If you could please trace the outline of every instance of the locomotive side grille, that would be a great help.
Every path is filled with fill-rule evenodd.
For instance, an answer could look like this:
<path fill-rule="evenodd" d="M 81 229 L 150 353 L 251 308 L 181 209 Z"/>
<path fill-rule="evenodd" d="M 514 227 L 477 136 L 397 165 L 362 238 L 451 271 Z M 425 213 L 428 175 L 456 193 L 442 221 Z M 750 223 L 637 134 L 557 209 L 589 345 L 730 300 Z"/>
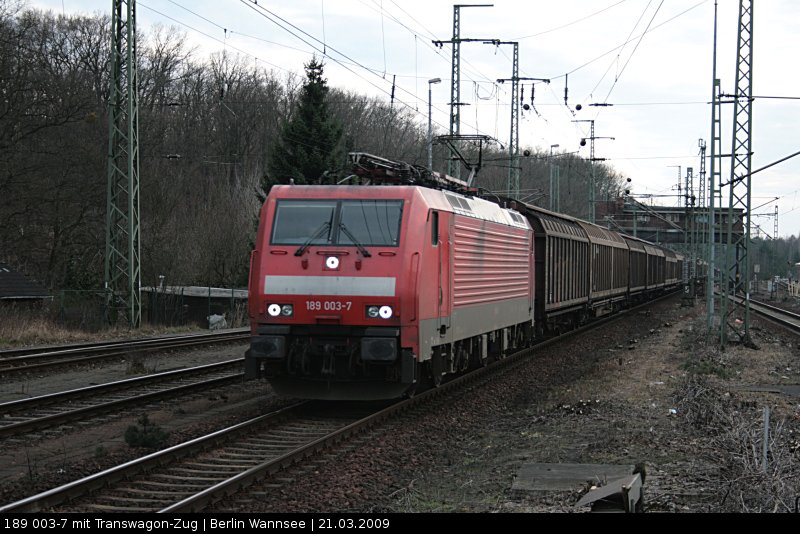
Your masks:
<path fill-rule="evenodd" d="M 530 294 L 530 240 L 525 232 L 509 227 L 505 227 L 475 218 L 455 217 L 453 232 L 453 282 L 452 291 L 454 307 L 488 303 L 515 298 L 528 298 Z"/>

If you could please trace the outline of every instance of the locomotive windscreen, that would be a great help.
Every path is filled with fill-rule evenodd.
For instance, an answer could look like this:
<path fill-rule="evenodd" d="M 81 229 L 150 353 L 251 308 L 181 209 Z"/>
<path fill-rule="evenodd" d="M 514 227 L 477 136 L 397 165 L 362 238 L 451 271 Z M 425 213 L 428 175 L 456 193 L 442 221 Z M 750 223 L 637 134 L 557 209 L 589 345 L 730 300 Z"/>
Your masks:
<path fill-rule="evenodd" d="M 319 244 L 348 246 L 352 245 L 373 246 L 398 246 L 402 216 L 403 200 L 279 200 L 277 204 L 271 239 L 272 245 L 302 245 L 307 242 L 311 245 Z"/>

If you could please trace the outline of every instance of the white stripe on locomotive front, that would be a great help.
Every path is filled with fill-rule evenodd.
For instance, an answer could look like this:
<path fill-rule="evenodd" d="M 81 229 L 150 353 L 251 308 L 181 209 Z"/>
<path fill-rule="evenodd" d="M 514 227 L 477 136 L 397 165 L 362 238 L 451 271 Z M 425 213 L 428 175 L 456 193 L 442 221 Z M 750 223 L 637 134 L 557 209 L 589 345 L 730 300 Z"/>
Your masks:
<path fill-rule="evenodd" d="M 276 295 L 304 295 L 327 296 L 355 296 L 392 297 L 396 296 L 396 277 L 359 277 L 337 276 L 288 276 L 266 275 L 265 280 L 265 294 Z"/>

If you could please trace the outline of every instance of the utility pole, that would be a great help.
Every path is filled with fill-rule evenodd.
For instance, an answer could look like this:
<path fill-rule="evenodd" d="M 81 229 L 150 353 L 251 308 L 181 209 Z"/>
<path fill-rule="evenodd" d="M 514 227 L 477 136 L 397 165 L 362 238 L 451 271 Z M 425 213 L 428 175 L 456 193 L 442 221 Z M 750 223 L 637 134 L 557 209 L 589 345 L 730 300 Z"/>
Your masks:
<path fill-rule="evenodd" d="M 136 329 L 141 324 L 141 301 L 140 234 L 138 114 L 138 84 L 136 50 L 136 11 L 135 0 L 112 0 L 111 82 L 109 100 L 109 139 L 107 189 L 107 210 L 105 268 L 105 285 L 108 320 L 115 320 L 118 312 L 126 317 L 130 326 Z"/>
<path fill-rule="evenodd" d="M 519 162 L 519 82 L 523 80 L 541 81 L 549 83 L 550 79 L 539 78 L 519 77 L 519 42 L 486 41 L 485 44 L 504 45 L 513 45 L 512 78 L 508 79 L 498 79 L 497 82 L 502 84 L 506 81 L 512 81 L 511 101 L 511 121 L 509 147 L 509 168 L 507 184 L 507 196 L 519 199 L 520 172 Z"/>
<path fill-rule="evenodd" d="M 728 326 L 732 328 L 746 347 L 756 348 L 749 334 L 750 312 L 750 279 L 749 252 L 751 209 L 752 118 L 753 0 L 740 0 L 738 28 L 736 74 L 737 82 L 734 96 L 734 105 L 731 173 L 728 184 L 729 195 L 726 262 L 727 276 L 723 281 L 723 311 L 729 306 L 730 312 L 723 312 L 720 328 L 720 339 L 723 346 L 727 344 Z M 737 232 L 735 218 L 737 208 L 742 210 L 741 231 Z M 742 297 L 742 303 L 726 303 L 729 295 Z M 741 320 L 741 325 L 736 324 L 736 320 Z"/>
<path fill-rule="evenodd" d="M 779 209 L 777 202 L 776 202 L 774 214 L 774 239 L 777 240 L 778 238 L 778 219 L 779 213 L 778 209 Z"/>
<path fill-rule="evenodd" d="M 708 212 L 706 210 L 706 216 L 701 215 L 707 208 L 706 194 L 707 192 L 707 185 L 706 144 L 705 139 L 699 139 L 698 143 L 700 159 L 698 194 L 698 198 L 696 206 L 700 215 L 697 221 L 697 239 L 698 259 L 705 256 L 706 252 L 704 245 L 706 237 L 706 228 Z"/>
<path fill-rule="evenodd" d="M 467 39 L 460 39 L 460 9 L 463 7 L 493 7 L 493 4 L 465 5 L 458 4 L 453 6 L 454 10 L 453 27 L 453 36 L 450 41 L 432 41 L 435 45 L 441 47 L 444 42 L 448 42 L 452 44 L 451 80 L 451 107 L 449 136 L 454 137 L 460 136 L 460 106 L 464 105 L 460 100 L 460 44 Z M 447 174 L 459 178 L 461 174 L 459 162 L 454 174 L 452 167 L 453 163 L 452 158 L 448 160 L 448 169 Z"/>
<path fill-rule="evenodd" d="M 684 190 L 685 225 L 684 232 L 685 240 L 686 260 L 684 263 L 683 275 L 686 285 L 684 291 L 683 306 L 694 306 L 695 300 L 696 261 L 694 231 L 694 209 L 695 197 L 693 191 L 693 168 L 687 168 L 686 178 Z"/>
<path fill-rule="evenodd" d="M 595 191 L 596 187 L 596 161 L 605 161 L 606 158 L 595 158 L 595 139 L 607 139 L 614 140 L 614 137 L 599 137 L 595 136 L 595 122 L 592 118 L 588 120 L 574 120 L 571 122 L 589 122 L 590 124 L 590 151 L 591 179 L 589 200 L 590 208 L 590 222 L 595 223 L 596 215 L 596 195 Z M 581 146 L 585 146 L 586 142 L 586 138 L 582 138 L 580 144 Z"/>
<path fill-rule="evenodd" d="M 428 102 L 428 137 L 427 141 L 428 147 L 428 171 L 433 172 L 432 163 L 432 90 L 432 85 L 440 83 L 441 79 L 437 77 L 428 80 L 429 89 Z"/>
<path fill-rule="evenodd" d="M 712 107 L 710 162 L 709 191 L 709 202 L 708 257 L 706 289 L 707 317 L 707 327 L 709 334 L 714 330 L 715 316 L 715 301 L 717 276 L 715 272 L 717 267 L 717 238 L 722 245 L 721 237 L 722 233 L 721 224 L 722 199 L 720 194 L 720 215 L 718 219 L 715 205 L 718 193 L 721 189 L 721 144 L 722 140 L 721 123 L 720 80 L 716 78 L 716 45 L 713 64 L 714 75 L 712 87 Z M 716 3 L 715 6 L 715 19 L 714 40 L 716 42 Z"/>
<path fill-rule="evenodd" d="M 559 144 L 554 144 L 550 146 L 550 154 L 548 162 L 550 178 L 550 211 L 560 211 L 559 200 L 559 195 L 557 181 L 554 177 L 553 153 L 553 149 L 559 147 Z"/>
<path fill-rule="evenodd" d="M 682 165 L 670 165 L 667 167 L 673 168 L 677 168 L 678 172 L 678 177 L 677 184 L 671 189 L 673 190 L 677 189 L 678 193 L 678 197 L 680 198 L 682 194 L 682 182 L 683 178 L 682 171 Z"/>

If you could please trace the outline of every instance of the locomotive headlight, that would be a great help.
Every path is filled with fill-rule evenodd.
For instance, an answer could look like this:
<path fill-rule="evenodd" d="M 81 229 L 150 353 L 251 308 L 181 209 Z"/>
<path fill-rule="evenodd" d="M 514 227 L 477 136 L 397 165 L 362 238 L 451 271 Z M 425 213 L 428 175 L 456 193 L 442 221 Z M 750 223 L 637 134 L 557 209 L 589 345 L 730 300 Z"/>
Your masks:
<path fill-rule="evenodd" d="M 335 256 L 331 256 L 326 259 L 326 267 L 331 270 L 336 270 L 339 266 L 339 259 Z"/>
<path fill-rule="evenodd" d="M 284 304 L 281 308 L 281 315 L 286 316 L 292 316 L 293 314 L 293 306 L 290 304 Z"/>
<path fill-rule="evenodd" d="M 368 317 L 371 318 L 378 318 L 380 313 L 380 310 L 378 306 L 368 306 L 366 312 Z"/>
<path fill-rule="evenodd" d="M 281 306 L 277 304 L 270 304 L 267 309 L 268 314 L 273 317 L 278 317 L 281 313 Z"/>
<path fill-rule="evenodd" d="M 381 306 L 378 313 L 380 317 L 384 319 L 388 319 L 392 317 L 393 313 L 393 309 L 389 306 Z"/>

